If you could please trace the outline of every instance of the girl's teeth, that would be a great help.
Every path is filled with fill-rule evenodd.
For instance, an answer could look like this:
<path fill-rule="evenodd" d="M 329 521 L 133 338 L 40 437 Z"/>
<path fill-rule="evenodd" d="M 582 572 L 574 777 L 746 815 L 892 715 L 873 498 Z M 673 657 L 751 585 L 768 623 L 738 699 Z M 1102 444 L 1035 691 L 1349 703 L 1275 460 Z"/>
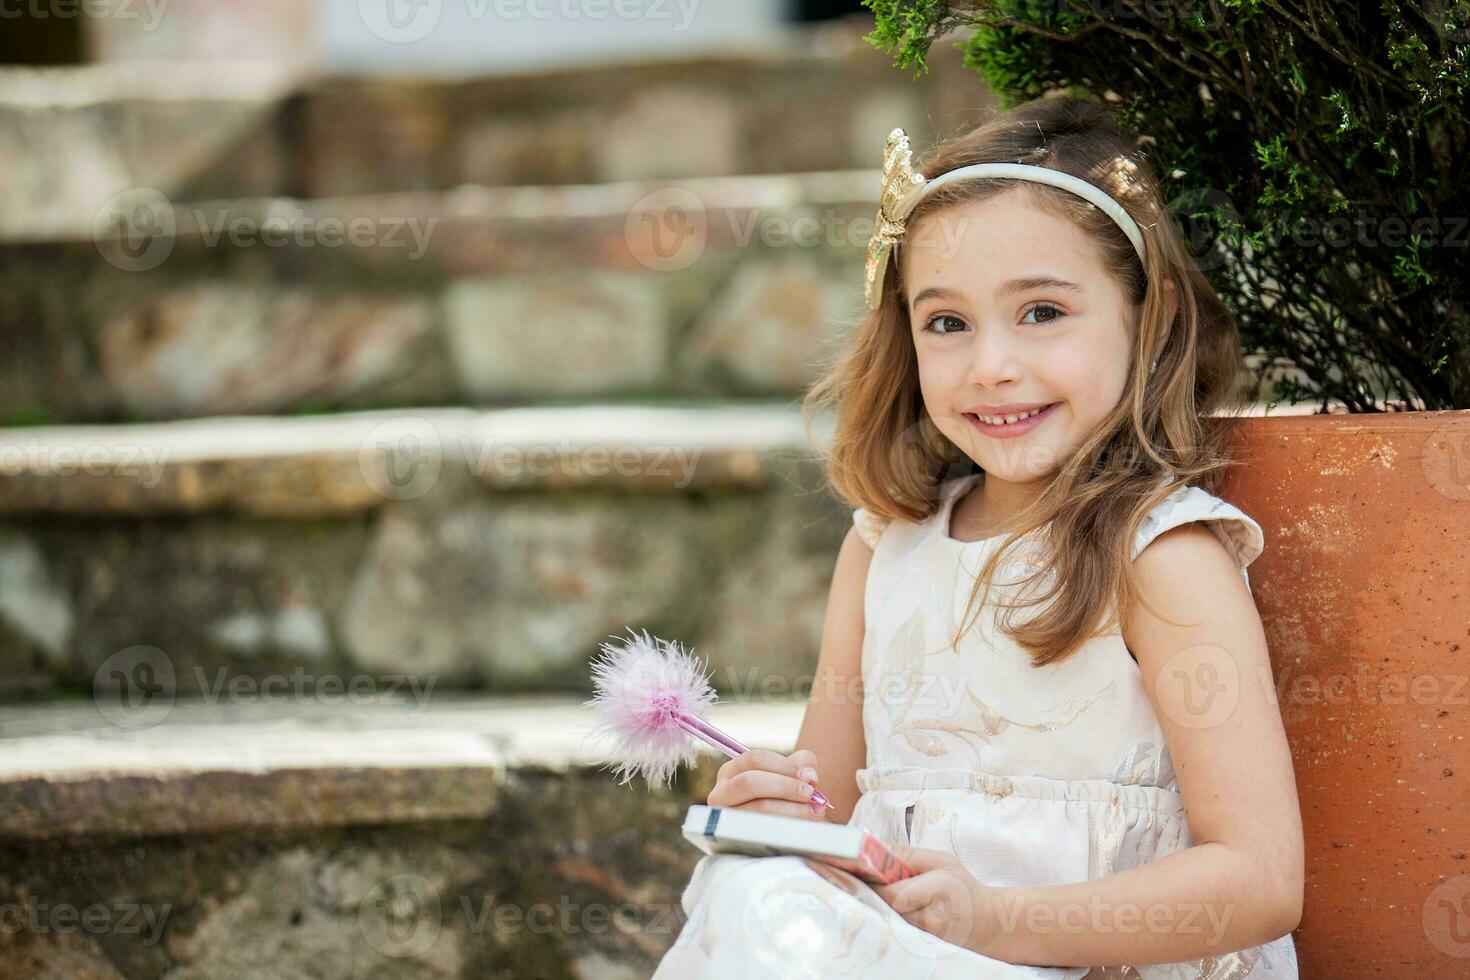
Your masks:
<path fill-rule="evenodd" d="M 994 418 L 982 416 L 978 416 L 983 421 L 989 424 L 995 425 L 1004 424 L 1010 424 L 1025 418 L 1029 418 L 1045 410 L 1045 406 L 1020 415 L 1012 415 L 1001 418 Z"/>

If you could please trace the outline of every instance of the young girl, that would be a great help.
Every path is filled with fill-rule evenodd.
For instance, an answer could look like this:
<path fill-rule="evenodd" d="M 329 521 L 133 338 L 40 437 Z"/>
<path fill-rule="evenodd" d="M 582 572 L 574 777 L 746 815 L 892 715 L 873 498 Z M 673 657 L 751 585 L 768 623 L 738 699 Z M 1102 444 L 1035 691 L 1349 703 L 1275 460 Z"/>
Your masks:
<path fill-rule="evenodd" d="M 863 826 L 893 846 L 920 875 L 875 889 L 842 872 L 795 857 L 714 856 L 701 859 L 681 901 L 689 918 L 655 977 L 785 977 L 1182 978 L 1216 980 L 1297 978 L 1292 932 L 1300 918 L 1304 877 L 1302 832 L 1290 754 L 1274 697 L 1265 638 L 1245 569 L 1264 549 L 1260 526 L 1211 492 L 1229 466 L 1230 411 L 1243 407 L 1246 375 L 1234 319 L 1185 251 L 1144 151 L 1102 104 L 1065 96 L 1032 101 L 938 147 L 915 169 L 901 130 L 889 137 L 877 229 L 869 250 L 868 307 L 845 357 L 807 400 L 839 403 L 828 467 L 834 489 L 858 508 L 836 562 L 815 682 L 794 754 L 754 750 L 723 765 L 708 804 Z M 815 783 L 836 810 L 809 805 Z"/>

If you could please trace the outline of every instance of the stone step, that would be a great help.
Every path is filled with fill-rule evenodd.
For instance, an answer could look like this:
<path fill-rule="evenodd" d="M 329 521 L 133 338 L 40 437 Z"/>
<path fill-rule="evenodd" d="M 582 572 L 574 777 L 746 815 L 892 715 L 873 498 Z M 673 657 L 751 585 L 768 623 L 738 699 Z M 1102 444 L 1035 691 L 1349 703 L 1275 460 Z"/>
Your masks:
<path fill-rule="evenodd" d="M 173 231 L 151 240 L 114 227 L 99 239 L 0 244 L 0 323 L 13 352 L 0 367 L 0 422 L 15 425 L 460 404 L 495 405 L 659 397 L 757 398 L 794 395 L 815 379 L 863 308 L 860 282 L 881 172 L 860 170 L 569 187 L 461 188 L 451 192 L 321 200 L 257 199 L 173 204 L 146 194 L 121 204 L 118 216 Z"/>
<path fill-rule="evenodd" d="M 127 426 L 12 429 L 0 432 L 0 694 L 11 699 L 83 691 L 149 672 L 164 689 L 188 694 L 306 673 L 307 681 L 387 686 L 413 679 L 441 690 L 587 690 L 586 663 L 601 642 L 630 626 L 698 647 L 722 692 L 794 690 L 814 667 L 832 564 L 850 518 L 826 491 L 819 455 L 830 435 L 830 419 L 815 416 L 809 433 L 796 405 L 769 404 L 704 407 L 591 406 L 480 412 L 462 409 L 294 418 L 229 418 Z"/>
<path fill-rule="evenodd" d="M 678 900 L 699 853 L 678 834 L 688 804 L 703 802 L 725 757 L 708 749 L 668 787 L 618 783 L 608 766 L 607 744 L 588 735 L 596 716 L 570 698 L 456 699 L 436 693 L 430 698 L 322 702 L 300 697 L 218 703 L 177 700 L 162 715 L 119 701 L 0 709 L 0 903 L 8 915 L 4 961 L 31 976 L 139 977 L 308 976 L 326 978 L 386 975 L 646 977 L 686 920 Z M 714 705 L 707 719 L 751 748 L 792 751 L 804 707 L 799 701 L 768 701 Z"/>
<path fill-rule="evenodd" d="M 203 174 L 229 167 L 231 195 L 279 193 L 285 161 L 281 148 L 262 136 L 276 130 L 298 84 L 287 70 L 261 62 L 120 64 L 38 68 L 0 67 L 0 195 L 7 203 L 0 211 L 0 240 L 42 240 L 88 233 L 104 204 L 118 192 L 142 186 L 173 194 L 194 185 Z"/>
<path fill-rule="evenodd" d="M 610 743 L 594 732 L 598 718 L 581 697 L 562 695 L 479 696 L 425 689 L 316 695 L 288 685 L 278 690 L 223 698 L 104 698 L 0 708 L 0 815 L 0 838 L 39 840 L 95 835 L 113 837 L 263 828 L 346 826 L 416 819 L 480 818 L 491 814 L 513 774 L 601 772 L 620 792 L 645 794 L 648 788 L 642 779 L 620 787 L 608 768 L 615 760 Z M 804 710 L 804 700 L 723 700 L 711 708 L 705 719 L 745 745 L 791 751 Z M 418 776 L 446 787 L 470 772 L 482 779 L 474 795 L 437 793 L 416 797 L 389 793 L 386 782 L 399 773 Z M 335 775 L 334 798 L 290 799 L 271 792 L 303 775 L 326 784 L 325 774 Z M 727 757 L 693 741 L 716 770 Z M 212 800 L 193 793 L 207 788 Z"/>
<path fill-rule="evenodd" d="M 922 140 L 991 106 L 989 91 L 951 43 L 935 45 L 928 74 L 915 81 L 862 37 L 872 26 L 859 18 L 845 23 L 790 27 L 720 54 L 676 53 L 633 62 L 460 78 L 311 77 L 254 64 L 138 63 L 66 69 L 0 71 L 0 158 L 7 158 L 0 189 L 7 205 L 0 217 L 0 237 L 54 237 L 66 227 L 87 229 L 108 198 L 129 188 L 148 187 L 180 200 L 283 194 L 311 198 L 396 191 L 432 191 L 464 184 L 564 184 L 872 167 L 889 129 L 900 124 Z"/>

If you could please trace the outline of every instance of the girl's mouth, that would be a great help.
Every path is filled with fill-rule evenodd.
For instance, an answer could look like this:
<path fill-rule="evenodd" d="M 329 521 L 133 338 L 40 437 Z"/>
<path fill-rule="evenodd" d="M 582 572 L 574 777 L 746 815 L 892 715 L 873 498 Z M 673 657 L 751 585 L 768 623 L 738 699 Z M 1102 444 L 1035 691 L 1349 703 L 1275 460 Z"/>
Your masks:
<path fill-rule="evenodd" d="M 1052 415 L 1060 403 L 1052 403 L 1036 414 L 1014 422 L 997 425 L 985 422 L 973 414 L 965 413 L 966 419 L 988 437 L 1001 439 L 1018 437 L 1034 429 Z"/>

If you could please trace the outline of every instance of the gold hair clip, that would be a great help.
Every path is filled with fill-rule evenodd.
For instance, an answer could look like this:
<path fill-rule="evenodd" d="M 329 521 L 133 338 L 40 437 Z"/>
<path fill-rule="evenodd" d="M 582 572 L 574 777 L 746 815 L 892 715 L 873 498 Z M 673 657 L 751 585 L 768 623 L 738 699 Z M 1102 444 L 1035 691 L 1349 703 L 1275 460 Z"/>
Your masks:
<path fill-rule="evenodd" d="M 883 281 L 891 248 L 904 236 L 906 213 L 899 203 L 926 182 L 924 176 L 913 169 L 909 139 L 903 128 L 894 128 L 887 138 L 883 162 L 883 183 L 874 231 L 869 243 L 865 279 L 865 298 L 870 309 L 879 306 Z"/>
<path fill-rule="evenodd" d="M 876 309 L 880 304 L 883 282 L 891 250 L 904 235 L 907 218 L 923 197 L 948 183 L 975 178 L 1008 178 L 1040 183 L 1060 188 L 1082 197 L 1100 209 L 1123 230 L 1133 247 L 1147 276 L 1146 245 L 1140 228 L 1122 204 L 1095 185 L 1074 175 L 1052 168 L 1028 164 L 997 162 L 972 164 L 942 173 L 930 180 L 912 169 L 908 137 L 902 128 L 895 128 L 889 135 L 885 149 L 882 192 L 874 230 L 868 249 L 865 283 L 865 295 L 869 308 Z"/>

